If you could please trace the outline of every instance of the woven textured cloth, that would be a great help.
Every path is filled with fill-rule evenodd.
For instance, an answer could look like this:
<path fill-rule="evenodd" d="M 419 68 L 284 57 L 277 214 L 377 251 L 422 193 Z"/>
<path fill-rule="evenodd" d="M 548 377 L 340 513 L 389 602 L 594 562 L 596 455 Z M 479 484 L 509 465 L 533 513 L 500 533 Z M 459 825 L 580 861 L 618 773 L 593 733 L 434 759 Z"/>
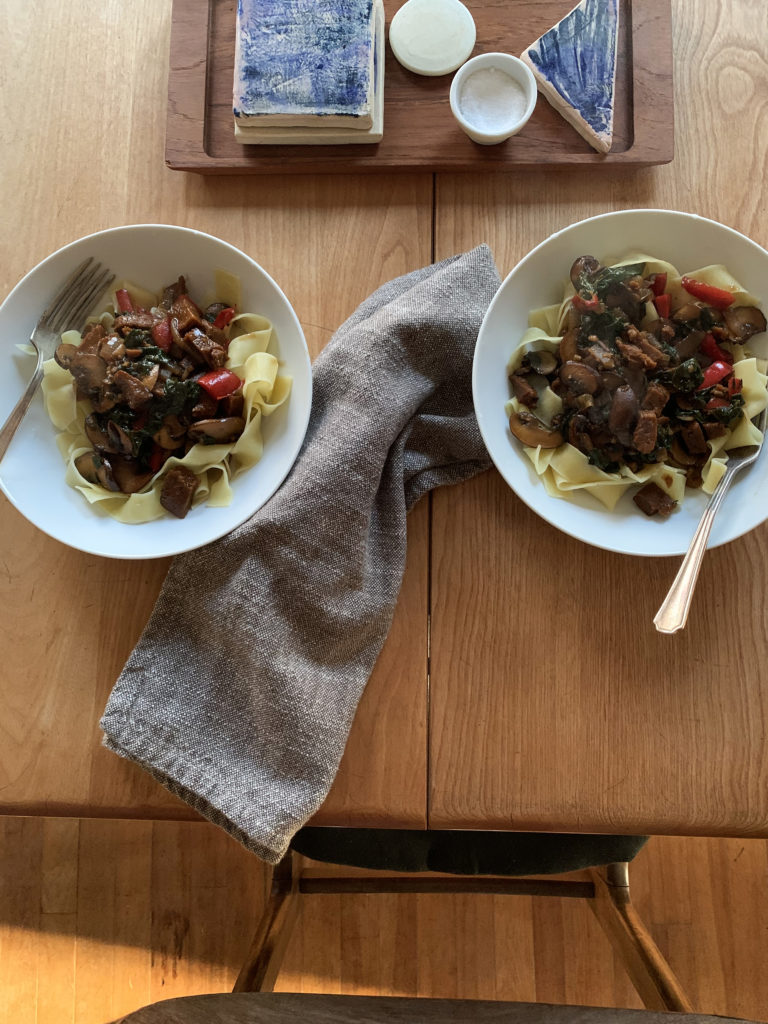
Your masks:
<path fill-rule="evenodd" d="M 478 329 L 500 281 L 489 248 L 483 247 L 416 271 L 382 286 L 341 326 L 313 366 L 313 409 L 304 445 L 290 475 L 272 499 L 246 523 L 222 540 L 175 558 L 147 626 L 116 683 L 101 722 L 106 747 L 138 763 L 164 785 L 265 860 L 276 863 L 286 851 L 292 836 L 322 804 L 335 777 L 360 697 L 389 630 L 405 567 L 407 510 L 430 489 L 470 478 L 490 465 L 474 416 L 471 391 L 471 366 Z"/>

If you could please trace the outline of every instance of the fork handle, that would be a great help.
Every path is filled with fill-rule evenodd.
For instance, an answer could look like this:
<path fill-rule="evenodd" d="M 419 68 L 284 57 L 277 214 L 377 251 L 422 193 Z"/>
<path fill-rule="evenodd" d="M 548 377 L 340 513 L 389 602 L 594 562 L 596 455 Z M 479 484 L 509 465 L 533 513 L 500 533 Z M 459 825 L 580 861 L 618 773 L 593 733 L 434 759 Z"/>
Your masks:
<path fill-rule="evenodd" d="M 35 371 L 23 394 L 13 409 L 0 431 L 0 461 L 3 458 L 25 414 L 28 409 L 37 390 L 43 378 L 42 358 L 39 357 Z"/>
<path fill-rule="evenodd" d="M 738 466 L 733 465 L 728 467 L 722 480 L 711 496 L 692 539 L 691 543 L 667 595 L 653 620 L 658 632 L 669 634 L 676 632 L 685 626 L 690 608 L 696 583 L 709 537 L 715 517 Z"/>

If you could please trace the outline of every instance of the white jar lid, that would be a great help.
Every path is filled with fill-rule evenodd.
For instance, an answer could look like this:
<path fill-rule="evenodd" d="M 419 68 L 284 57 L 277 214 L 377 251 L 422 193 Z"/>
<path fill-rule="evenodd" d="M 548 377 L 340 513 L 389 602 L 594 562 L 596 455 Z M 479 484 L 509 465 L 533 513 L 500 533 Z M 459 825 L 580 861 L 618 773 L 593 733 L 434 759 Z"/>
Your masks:
<path fill-rule="evenodd" d="M 390 46 L 398 62 L 412 72 L 428 76 L 440 76 L 456 70 L 470 55 L 476 40 L 476 29 L 473 17 L 465 5 L 458 0 L 409 0 L 395 14 L 390 25 L 389 38 Z"/>

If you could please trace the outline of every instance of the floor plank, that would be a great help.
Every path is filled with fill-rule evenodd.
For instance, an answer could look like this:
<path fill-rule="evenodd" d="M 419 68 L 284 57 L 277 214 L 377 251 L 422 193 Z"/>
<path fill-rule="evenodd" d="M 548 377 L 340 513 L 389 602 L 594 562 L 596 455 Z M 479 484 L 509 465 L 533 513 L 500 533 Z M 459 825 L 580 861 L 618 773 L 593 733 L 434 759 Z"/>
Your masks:
<path fill-rule="evenodd" d="M 148 1002 L 176 996 L 230 990 L 248 946 L 255 921 L 266 895 L 264 866 L 218 829 L 204 822 L 156 822 L 4 817 L 0 827 L 0 1024 L 103 1024 Z M 641 1005 L 588 907 L 580 901 L 521 897 L 331 895 L 306 900 L 276 987 L 283 991 L 482 998 L 635 1007 Z M 765 969 L 765 938 L 768 931 L 768 842 L 762 840 L 653 838 L 631 868 L 633 897 L 640 913 L 698 1009 L 768 1022 L 768 973 Z"/>

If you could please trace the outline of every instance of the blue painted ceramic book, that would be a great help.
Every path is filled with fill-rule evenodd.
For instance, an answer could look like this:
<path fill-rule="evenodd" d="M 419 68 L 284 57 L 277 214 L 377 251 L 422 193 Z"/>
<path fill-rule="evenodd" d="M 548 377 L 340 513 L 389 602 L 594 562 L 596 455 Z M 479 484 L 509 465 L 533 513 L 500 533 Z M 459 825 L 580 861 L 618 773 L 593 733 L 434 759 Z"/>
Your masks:
<path fill-rule="evenodd" d="M 290 126 L 343 125 L 368 129 L 372 124 L 374 80 L 374 0 L 238 0 L 233 106 L 236 123 L 243 125 Z"/>
<path fill-rule="evenodd" d="M 599 152 L 608 152 L 611 146 L 613 134 L 616 64 L 619 18 L 619 0 L 583 0 L 561 20 L 527 48 L 521 56 L 530 66 L 537 80 L 539 89 L 557 111 Z"/>

